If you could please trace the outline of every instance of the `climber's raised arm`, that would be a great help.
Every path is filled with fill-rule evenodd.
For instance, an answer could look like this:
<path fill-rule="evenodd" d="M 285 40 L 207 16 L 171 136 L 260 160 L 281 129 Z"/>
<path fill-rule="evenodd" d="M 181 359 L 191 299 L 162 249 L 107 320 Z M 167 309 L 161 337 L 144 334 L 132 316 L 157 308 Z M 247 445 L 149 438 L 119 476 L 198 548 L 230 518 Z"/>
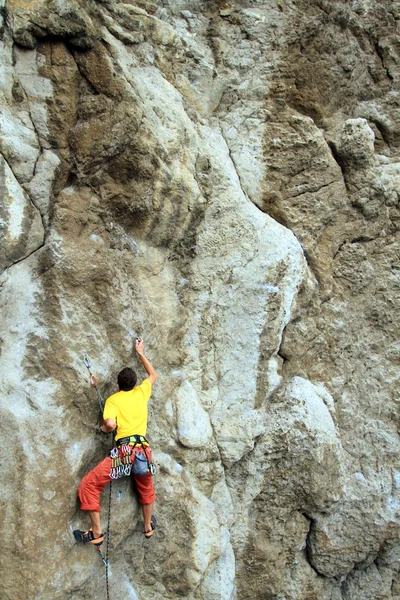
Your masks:
<path fill-rule="evenodd" d="M 154 368 L 148 359 L 144 356 L 144 344 L 142 338 L 137 338 L 135 343 L 135 347 L 136 351 L 139 356 L 142 363 L 148 375 L 148 379 L 153 386 L 158 377 L 158 375 Z"/>

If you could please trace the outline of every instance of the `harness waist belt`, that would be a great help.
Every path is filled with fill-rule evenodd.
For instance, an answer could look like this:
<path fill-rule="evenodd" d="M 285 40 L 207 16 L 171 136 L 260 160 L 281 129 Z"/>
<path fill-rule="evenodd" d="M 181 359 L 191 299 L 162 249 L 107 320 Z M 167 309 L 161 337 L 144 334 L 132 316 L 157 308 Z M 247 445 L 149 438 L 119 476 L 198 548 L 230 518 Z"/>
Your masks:
<path fill-rule="evenodd" d="M 124 444 L 134 443 L 136 445 L 145 443 L 149 446 L 149 443 L 145 437 L 145 436 L 138 435 L 134 435 L 132 436 L 125 437 L 123 438 L 119 438 L 116 442 L 117 446 Z"/>

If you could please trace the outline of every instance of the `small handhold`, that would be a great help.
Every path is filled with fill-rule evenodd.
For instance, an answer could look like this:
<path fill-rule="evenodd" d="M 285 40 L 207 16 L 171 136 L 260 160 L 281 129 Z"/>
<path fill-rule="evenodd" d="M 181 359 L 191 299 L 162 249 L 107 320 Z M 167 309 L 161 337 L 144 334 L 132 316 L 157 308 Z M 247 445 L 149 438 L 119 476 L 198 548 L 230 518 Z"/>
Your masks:
<path fill-rule="evenodd" d="M 219 13 L 222 17 L 231 15 L 234 9 L 232 5 L 228 4 L 224 4 L 219 10 Z"/>

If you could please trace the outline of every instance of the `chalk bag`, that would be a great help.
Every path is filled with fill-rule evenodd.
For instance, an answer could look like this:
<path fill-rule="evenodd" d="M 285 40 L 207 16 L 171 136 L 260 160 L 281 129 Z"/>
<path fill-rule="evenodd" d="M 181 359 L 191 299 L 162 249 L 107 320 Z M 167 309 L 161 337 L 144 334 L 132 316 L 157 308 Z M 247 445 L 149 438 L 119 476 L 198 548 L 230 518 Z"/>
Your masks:
<path fill-rule="evenodd" d="M 134 460 L 132 469 L 132 473 L 139 476 L 145 476 L 148 471 L 149 467 L 147 457 L 140 452 L 136 452 Z"/>

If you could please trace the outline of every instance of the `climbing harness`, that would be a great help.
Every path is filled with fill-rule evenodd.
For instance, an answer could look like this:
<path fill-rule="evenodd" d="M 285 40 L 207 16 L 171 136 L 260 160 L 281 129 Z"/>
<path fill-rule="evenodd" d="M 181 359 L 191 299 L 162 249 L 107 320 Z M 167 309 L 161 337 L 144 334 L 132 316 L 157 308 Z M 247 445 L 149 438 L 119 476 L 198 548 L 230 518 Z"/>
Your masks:
<path fill-rule="evenodd" d="M 117 440 L 117 446 L 110 451 L 109 455 L 112 461 L 111 469 L 109 475 L 111 479 L 118 479 L 121 477 L 128 476 L 132 473 L 139 476 L 144 476 L 149 470 L 154 477 L 156 470 L 155 464 L 149 460 L 146 448 L 149 445 L 147 440 L 144 436 L 135 435 Z"/>
<path fill-rule="evenodd" d="M 152 459 L 150 462 L 147 452 L 146 448 L 150 445 L 148 441 L 145 436 L 138 435 L 134 435 L 125 438 L 121 438 L 117 441 L 117 445 L 124 444 L 128 443 L 134 447 L 140 446 L 143 454 L 136 452 L 135 459 L 133 462 L 132 472 L 137 475 L 145 475 L 149 470 L 153 477 L 157 473 L 156 466 Z M 143 453 L 147 461 L 147 467 L 145 471 L 143 465 L 139 466 L 139 462 L 144 463 Z M 136 469 L 135 466 L 135 461 L 136 463 Z"/>

